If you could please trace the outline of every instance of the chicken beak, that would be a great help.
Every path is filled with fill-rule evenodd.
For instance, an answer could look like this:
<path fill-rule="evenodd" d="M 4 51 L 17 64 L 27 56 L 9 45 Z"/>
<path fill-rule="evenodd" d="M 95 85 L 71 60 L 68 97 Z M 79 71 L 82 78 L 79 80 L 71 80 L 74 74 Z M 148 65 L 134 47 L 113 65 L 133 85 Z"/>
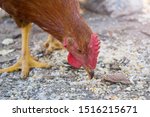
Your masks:
<path fill-rule="evenodd" d="M 90 80 L 91 79 L 94 77 L 94 70 L 88 69 L 90 68 L 85 68 L 85 69 L 87 72 Z"/>

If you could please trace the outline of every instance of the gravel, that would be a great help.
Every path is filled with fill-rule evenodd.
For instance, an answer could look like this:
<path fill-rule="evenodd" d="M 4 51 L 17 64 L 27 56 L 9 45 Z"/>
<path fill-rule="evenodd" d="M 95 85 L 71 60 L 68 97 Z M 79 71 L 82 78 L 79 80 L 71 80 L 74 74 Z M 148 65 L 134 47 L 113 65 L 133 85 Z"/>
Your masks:
<path fill-rule="evenodd" d="M 7 38 L 3 40 L 2 43 L 3 45 L 7 45 L 6 46 L 11 44 L 14 43 L 13 39 L 9 38 Z"/>
<path fill-rule="evenodd" d="M 89 80 L 87 75 L 83 68 L 79 69 L 74 69 L 70 67 L 67 63 L 66 57 L 68 53 L 64 50 L 56 51 L 49 55 L 44 56 L 42 46 L 43 42 L 47 39 L 47 34 L 45 33 L 35 25 L 33 27 L 33 31 L 31 37 L 31 51 L 33 55 L 37 57 L 40 61 L 44 61 L 48 63 L 53 65 L 53 67 L 48 69 L 33 69 L 31 70 L 28 78 L 24 80 L 20 78 L 20 71 L 11 73 L 6 73 L 0 74 L 0 100 L 21 100 L 19 99 L 27 100 L 34 100 L 32 99 L 41 100 L 77 100 L 75 99 L 84 100 L 103 100 L 101 99 L 110 100 L 149 100 L 150 98 L 150 34 L 150 20 L 146 20 L 150 14 L 146 13 L 138 14 L 129 16 L 125 16 L 117 19 L 90 13 L 85 13 L 84 16 L 89 24 L 95 32 L 99 34 L 101 38 L 101 46 L 100 55 L 98 61 L 97 67 L 95 71 L 96 76 L 93 80 Z M 20 55 L 21 47 L 20 30 L 17 28 L 15 23 L 8 17 L 0 18 L 0 50 L 10 50 L 12 49 L 15 50 L 5 55 L 0 55 L 0 67 L 2 68 L 7 67 L 15 63 Z M 107 75 L 119 73 L 120 72 L 126 75 L 129 80 L 132 81 L 132 84 L 123 84 L 119 82 L 115 83 L 108 81 L 103 80 L 103 77 Z M 1 42 L 8 38 L 13 38 L 14 42 L 8 45 L 3 45 Z"/>

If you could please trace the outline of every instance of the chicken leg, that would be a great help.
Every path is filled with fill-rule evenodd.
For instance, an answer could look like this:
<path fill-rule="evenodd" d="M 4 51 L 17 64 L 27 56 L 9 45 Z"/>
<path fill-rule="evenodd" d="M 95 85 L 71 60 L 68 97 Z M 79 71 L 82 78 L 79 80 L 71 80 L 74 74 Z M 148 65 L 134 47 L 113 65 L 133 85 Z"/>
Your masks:
<path fill-rule="evenodd" d="M 44 46 L 46 49 L 45 54 L 48 54 L 54 51 L 55 50 L 59 50 L 64 48 L 60 42 L 52 37 L 53 36 L 49 35 L 48 38 L 44 44 Z"/>
<path fill-rule="evenodd" d="M 12 72 L 17 70 L 22 69 L 21 74 L 22 77 L 25 78 L 28 76 L 30 68 L 46 68 L 50 67 L 49 65 L 45 63 L 41 63 L 35 60 L 36 59 L 32 57 L 30 53 L 29 44 L 29 33 L 31 28 L 31 24 L 29 24 L 23 27 L 22 28 L 22 54 L 20 58 L 17 62 L 17 63 L 10 67 L 2 69 L 0 69 L 0 73 L 7 72 Z"/>

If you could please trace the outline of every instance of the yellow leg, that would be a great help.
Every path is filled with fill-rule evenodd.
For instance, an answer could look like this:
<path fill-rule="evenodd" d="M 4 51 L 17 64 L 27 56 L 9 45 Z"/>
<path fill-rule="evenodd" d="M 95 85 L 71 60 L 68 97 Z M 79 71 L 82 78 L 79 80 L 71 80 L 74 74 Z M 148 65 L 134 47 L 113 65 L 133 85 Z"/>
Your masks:
<path fill-rule="evenodd" d="M 30 55 L 29 42 L 29 33 L 31 28 L 31 24 L 28 24 L 28 25 L 22 28 L 22 54 L 20 58 L 17 63 L 10 67 L 4 69 L 0 69 L 0 73 L 8 72 L 12 72 L 20 69 L 22 70 L 21 76 L 24 78 L 26 78 L 28 76 L 30 68 L 46 68 L 50 67 L 49 65 L 45 63 L 41 63 L 37 61 Z"/>
<path fill-rule="evenodd" d="M 44 44 L 44 46 L 46 49 L 45 54 L 48 54 L 54 51 L 55 50 L 59 50 L 64 48 L 60 42 L 52 37 L 53 36 L 49 35 L 48 38 Z"/>

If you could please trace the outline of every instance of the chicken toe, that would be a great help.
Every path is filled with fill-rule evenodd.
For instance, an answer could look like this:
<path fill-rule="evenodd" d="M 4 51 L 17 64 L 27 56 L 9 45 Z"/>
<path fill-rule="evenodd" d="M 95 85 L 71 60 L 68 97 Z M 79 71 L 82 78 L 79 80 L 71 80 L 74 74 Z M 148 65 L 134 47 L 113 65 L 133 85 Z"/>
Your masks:
<path fill-rule="evenodd" d="M 21 73 L 23 78 L 26 78 L 28 75 L 31 68 L 48 68 L 51 66 L 45 63 L 38 62 L 35 58 L 31 56 L 29 46 L 29 32 L 31 28 L 31 24 L 29 24 L 23 27 L 22 28 L 22 54 L 20 58 L 17 63 L 10 67 L 2 69 L 0 69 L 0 73 L 8 72 L 12 72 L 20 69 L 22 70 Z"/>
<path fill-rule="evenodd" d="M 22 78 L 26 78 L 28 75 L 31 68 L 48 68 L 51 66 L 45 63 L 39 62 L 33 59 L 33 57 L 29 55 L 30 56 L 26 55 L 25 56 L 20 58 L 15 64 L 7 68 L 1 69 L 0 68 L 0 73 L 8 72 L 12 72 L 17 71 L 20 69 L 21 69 L 21 74 Z"/>
<path fill-rule="evenodd" d="M 50 35 L 49 34 L 48 38 L 44 44 L 44 46 L 46 50 L 45 49 L 45 54 L 47 54 L 51 53 L 55 50 L 59 50 L 64 48 L 62 44 L 57 40 L 55 39 Z"/>

